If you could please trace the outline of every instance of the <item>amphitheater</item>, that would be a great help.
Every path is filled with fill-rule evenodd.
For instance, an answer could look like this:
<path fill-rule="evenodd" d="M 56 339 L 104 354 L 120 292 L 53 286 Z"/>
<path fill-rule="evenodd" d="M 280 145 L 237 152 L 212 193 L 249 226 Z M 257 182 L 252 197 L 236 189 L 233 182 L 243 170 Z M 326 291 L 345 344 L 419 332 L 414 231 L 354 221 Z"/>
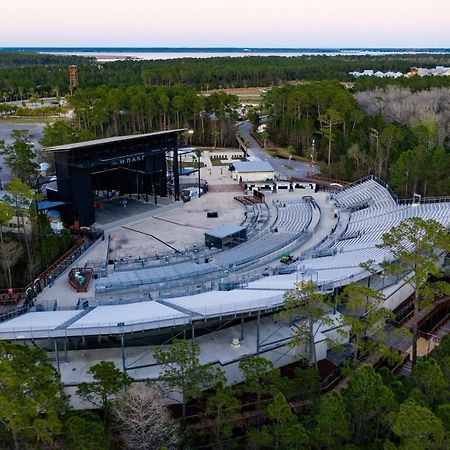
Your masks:
<path fill-rule="evenodd" d="M 389 187 L 379 180 L 370 177 L 334 192 L 306 188 L 280 194 L 267 194 L 265 203 L 248 203 L 241 206 L 241 224 L 247 228 L 247 241 L 227 250 L 209 249 L 202 245 L 199 231 L 182 252 L 147 254 L 143 256 L 136 247 L 129 255 L 117 253 L 114 268 L 108 267 L 108 259 L 111 252 L 109 238 L 99 244 L 94 253 L 104 257 L 93 260 L 90 254 L 75 263 L 93 266 L 97 278 L 84 298 L 56 285 L 47 289 L 38 297 L 33 310 L 0 323 L 0 339 L 37 343 L 51 351 L 63 348 L 67 365 L 65 382 L 74 383 L 84 377 L 70 373 L 70 363 L 81 365 L 77 351 L 83 348 L 84 365 L 101 358 L 116 360 L 137 379 L 157 374 L 151 348 L 169 342 L 175 336 L 194 338 L 201 344 L 203 361 L 219 363 L 230 369 L 229 377 L 239 379 L 231 368 L 239 359 L 254 354 L 264 354 L 280 366 L 295 359 L 294 350 L 287 346 L 294 324 L 284 324 L 277 314 L 283 307 L 285 293 L 301 281 L 313 280 L 322 292 L 332 295 L 341 287 L 354 282 L 369 283 L 384 294 L 386 308 L 395 309 L 411 294 L 411 288 L 400 278 L 382 274 L 379 263 L 392 259 L 388 251 L 377 248 L 383 234 L 407 218 L 418 216 L 426 220 L 435 219 L 448 228 L 450 224 L 450 201 L 425 202 L 399 201 Z M 327 358 L 327 337 L 335 332 L 335 326 L 321 326 L 316 335 L 318 358 Z M 287 252 L 295 256 L 295 262 L 287 266 L 279 265 L 280 256 Z M 335 309 L 328 314 L 338 323 L 340 313 Z M 369 260 L 374 270 L 369 273 L 361 266 Z M 125 363 L 124 347 L 127 359 L 138 364 Z M 179 208 L 172 214 L 180 216 Z"/>

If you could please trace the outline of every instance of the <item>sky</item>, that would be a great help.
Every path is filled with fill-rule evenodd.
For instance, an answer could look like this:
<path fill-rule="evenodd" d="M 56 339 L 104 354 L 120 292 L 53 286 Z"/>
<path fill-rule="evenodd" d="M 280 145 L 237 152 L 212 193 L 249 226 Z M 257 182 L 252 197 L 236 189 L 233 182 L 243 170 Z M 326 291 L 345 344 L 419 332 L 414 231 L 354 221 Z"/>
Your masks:
<path fill-rule="evenodd" d="M 0 0 L 0 47 L 17 46 L 84 47 L 88 46 L 121 47 L 266 47 L 334 48 L 342 47 L 450 47 L 450 0 L 220 0 Z"/>

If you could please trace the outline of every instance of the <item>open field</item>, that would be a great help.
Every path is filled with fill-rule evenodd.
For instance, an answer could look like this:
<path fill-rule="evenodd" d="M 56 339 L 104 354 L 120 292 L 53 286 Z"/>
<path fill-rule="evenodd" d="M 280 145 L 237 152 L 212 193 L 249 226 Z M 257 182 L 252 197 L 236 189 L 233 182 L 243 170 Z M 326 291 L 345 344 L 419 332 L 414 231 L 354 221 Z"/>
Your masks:
<path fill-rule="evenodd" d="M 225 92 L 230 95 L 234 95 L 238 97 L 241 103 L 246 104 L 246 103 L 259 104 L 262 100 L 262 95 L 270 88 L 262 87 L 250 87 L 246 88 L 237 88 L 219 89 L 204 91 L 203 90 L 202 95 L 208 96 L 216 92 Z"/>
<path fill-rule="evenodd" d="M 0 125 L 5 124 L 45 124 L 54 122 L 56 120 L 64 120 L 64 118 L 57 116 L 11 116 L 7 117 L 0 117 Z"/>

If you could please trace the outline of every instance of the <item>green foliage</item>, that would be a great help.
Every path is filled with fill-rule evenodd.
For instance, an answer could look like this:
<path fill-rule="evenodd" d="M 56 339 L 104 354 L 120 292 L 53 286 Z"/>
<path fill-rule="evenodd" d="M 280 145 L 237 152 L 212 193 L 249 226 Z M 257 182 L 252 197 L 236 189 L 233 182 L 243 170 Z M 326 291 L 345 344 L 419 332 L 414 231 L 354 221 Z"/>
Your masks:
<path fill-rule="evenodd" d="M 432 407 L 444 400 L 448 394 L 446 390 L 449 386 L 449 379 L 445 377 L 437 361 L 433 357 L 420 361 L 415 365 L 410 376 L 409 383 L 412 388 L 417 388 L 420 392 L 427 405 Z"/>
<path fill-rule="evenodd" d="M 26 184 L 18 179 L 13 179 L 7 187 L 7 193 L 0 205 L 0 248 L 3 266 L 3 275 L 0 279 L 0 284 L 4 286 L 24 286 L 29 282 L 33 280 L 35 276 L 44 270 L 73 245 L 74 240 L 68 231 L 64 231 L 59 235 L 55 235 L 46 216 L 36 214 L 36 202 L 39 198 L 35 191 Z M 11 252 L 11 246 L 5 245 L 15 243 L 18 248 L 12 256 Z M 14 233 L 3 228 L 10 222 Z M 22 249 L 26 259 L 20 257 Z"/>
<path fill-rule="evenodd" d="M 273 402 L 267 407 L 267 413 L 270 424 L 262 426 L 261 430 L 255 429 L 251 430 L 250 435 L 250 444 L 252 448 L 266 449 L 299 449 L 308 448 L 309 440 L 308 434 L 303 425 L 298 422 L 297 417 L 293 413 L 286 399 L 281 393 L 277 393 L 274 398 Z"/>
<path fill-rule="evenodd" d="M 132 380 L 127 374 L 121 371 L 110 361 L 102 361 L 91 367 L 88 373 L 92 375 L 94 380 L 91 382 L 84 382 L 79 384 L 77 390 L 77 395 L 84 400 L 94 405 L 103 409 L 106 425 L 107 415 L 110 408 L 111 402 L 121 391 L 131 384 Z"/>
<path fill-rule="evenodd" d="M 103 424 L 98 415 L 89 411 L 82 411 L 84 412 L 71 414 L 66 420 L 64 426 L 64 432 L 67 450 L 105 450 L 109 449 Z"/>
<path fill-rule="evenodd" d="M 437 348 L 433 350 L 432 356 L 439 360 L 446 357 L 450 357 L 450 335 L 448 334 L 441 339 L 440 345 Z"/>
<path fill-rule="evenodd" d="M 274 369 L 273 363 L 265 358 L 258 356 L 252 356 L 248 358 L 240 360 L 239 364 L 239 368 L 243 373 L 245 381 L 245 390 L 260 395 L 267 391 L 268 387 L 272 385 L 272 376 Z"/>
<path fill-rule="evenodd" d="M 445 431 L 441 420 L 434 415 L 428 408 L 418 405 L 412 401 L 408 401 L 401 405 L 393 423 L 392 430 L 401 440 L 400 448 L 410 450 L 438 450 L 447 448 L 445 441 Z"/>
<path fill-rule="evenodd" d="M 350 333 L 353 338 L 352 342 L 355 346 L 355 351 L 353 363 L 356 367 L 358 356 L 366 354 L 374 351 L 387 353 L 389 349 L 384 343 L 385 339 L 385 324 L 386 320 L 392 317 L 392 313 L 383 307 L 384 297 L 377 291 L 367 286 L 359 284 L 350 284 L 345 287 L 340 300 L 343 305 L 342 311 L 343 323 L 344 327 L 342 332 L 348 335 L 348 329 L 350 329 Z"/>
<path fill-rule="evenodd" d="M 74 244 L 74 239 L 68 230 L 63 230 L 60 235 L 55 235 L 46 216 L 39 214 L 35 223 L 37 229 L 35 235 L 34 250 L 37 261 L 37 270 L 44 270 L 53 263 L 56 259 L 67 251 Z"/>
<path fill-rule="evenodd" d="M 414 92 L 425 90 L 428 90 L 434 87 L 450 87 L 450 81 L 449 77 L 441 77 L 428 76 L 424 77 L 413 77 L 407 78 L 401 77 L 396 79 L 392 79 L 373 77 L 362 77 L 357 79 L 353 87 L 353 91 L 361 91 L 372 90 L 378 88 L 384 89 L 390 86 L 405 87 L 409 88 Z"/>
<path fill-rule="evenodd" d="M 337 82 L 324 81 L 297 85 L 288 85 L 272 88 L 264 97 L 264 107 L 269 116 L 268 131 L 272 140 L 283 146 L 291 145 L 298 154 L 306 154 L 312 146 L 312 140 L 316 139 L 316 146 L 319 150 L 319 156 L 323 160 L 337 161 L 343 150 L 342 139 L 350 139 L 350 132 L 365 115 L 361 112 L 353 95 Z M 324 138 L 317 147 L 318 137 L 321 133 Z M 333 154 L 331 151 L 334 146 Z"/>
<path fill-rule="evenodd" d="M 314 417 L 315 421 L 315 426 L 311 434 L 314 438 L 312 442 L 314 448 L 323 449 L 330 449 L 340 448 L 346 442 L 350 440 L 351 436 L 351 430 L 350 415 L 346 410 L 344 401 L 338 391 L 333 391 L 320 398 Z"/>
<path fill-rule="evenodd" d="M 14 260 L 14 256 L 10 255 L 11 251 L 5 244 L 6 239 L 3 231 L 3 227 L 9 224 L 14 215 L 14 209 L 12 205 L 8 202 L 0 201 L 0 253 L 4 275 L 5 284 L 8 288 L 12 287 L 12 283 L 11 266 Z"/>
<path fill-rule="evenodd" d="M 435 220 L 427 220 L 417 217 L 413 217 L 403 221 L 382 236 L 382 242 L 376 246 L 383 249 L 389 250 L 393 257 L 392 261 L 385 261 L 381 265 L 388 273 L 399 274 L 406 273 L 405 282 L 411 285 L 414 290 L 414 309 L 413 340 L 412 344 L 413 348 L 412 360 L 414 365 L 417 359 L 418 319 L 419 310 L 433 302 L 436 298 L 444 294 L 450 294 L 450 285 L 442 281 L 429 281 L 430 276 L 437 277 L 441 276 L 441 269 L 438 263 L 439 259 L 439 250 L 450 252 L 450 236 L 446 228 Z"/>
<path fill-rule="evenodd" d="M 23 345 L 10 344 L 3 341 L 0 344 L 0 421 L 11 434 L 16 449 L 20 448 L 22 442 L 30 442 L 37 446 L 39 442 L 51 445 L 55 442 L 55 438 L 61 433 L 61 423 L 58 415 L 64 412 L 65 404 L 61 394 L 62 390 L 58 375 L 47 359 L 45 352 L 38 348 L 29 348 Z"/>
<path fill-rule="evenodd" d="M 43 130 L 43 136 L 40 142 L 45 147 L 50 147 L 54 146 L 74 143 L 94 139 L 94 135 L 88 131 L 72 127 L 68 125 L 63 121 L 55 121 L 54 123 L 46 125 Z"/>
<path fill-rule="evenodd" d="M 317 285 L 311 281 L 298 283 L 295 289 L 285 293 L 285 310 L 282 314 L 283 317 L 292 321 L 296 320 L 298 321 L 293 338 L 290 340 L 293 347 L 300 345 L 304 346 L 308 357 L 308 362 L 311 366 L 317 364 L 315 337 L 319 331 L 321 325 L 330 325 L 334 322 L 327 315 L 331 308 L 326 299 L 317 289 Z"/>
<path fill-rule="evenodd" d="M 201 365 L 199 358 L 200 354 L 200 348 L 197 342 L 177 339 L 174 339 L 172 344 L 164 348 L 160 347 L 155 350 L 154 355 L 156 360 L 162 367 L 162 371 L 158 379 L 165 384 L 170 392 L 175 391 L 179 392 L 182 396 L 183 418 L 186 419 L 186 404 L 188 399 L 199 396 L 202 388 L 206 388 L 214 383 L 216 374 L 210 366 Z"/>
<path fill-rule="evenodd" d="M 31 137 L 28 130 L 13 130 L 11 135 L 13 142 L 9 145 L 0 142 L 0 150 L 4 157 L 5 164 L 10 168 L 12 175 L 21 181 L 30 185 L 34 184 L 37 176 L 37 168 L 38 166 L 34 160 L 35 156 L 35 151 L 34 146 L 31 141 Z"/>
<path fill-rule="evenodd" d="M 387 414 L 395 410 L 396 405 L 393 393 L 388 387 L 384 385 L 381 376 L 375 372 L 372 366 L 365 365 L 356 371 L 350 380 L 347 389 L 344 393 L 344 400 L 347 410 L 351 417 L 351 421 L 353 429 L 354 441 L 357 445 L 366 444 L 379 437 L 381 431 L 386 428 Z"/>
<path fill-rule="evenodd" d="M 298 398 L 311 403 L 317 400 L 320 396 L 321 384 L 321 380 L 318 372 L 316 368 L 310 367 L 308 368 L 296 368 L 292 380 L 288 380 L 284 377 L 280 385 L 280 391 L 289 398 L 293 397 Z"/>
<path fill-rule="evenodd" d="M 133 61 L 129 60 L 98 64 L 94 59 L 73 56 L 47 55 L 25 52 L 0 52 L 0 92 L 4 93 L 4 100 L 15 100 L 35 94 L 42 96 L 65 94 L 69 91 L 69 74 L 67 68 L 69 64 L 78 64 L 80 85 L 89 88 L 105 85 L 116 87 L 127 84 L 163 85 L 170 86 L 179 82 L 204 90 L 216 88 L 278 85 L 286 81 L 305 80 L 353 80 L 349 72 L 367 69 L 408 72 L 411 66 L 431 67 L 448 64 L 448 55 L 427 55 L 421 54 L 402 56 L 321 56 L 279 57 L 275 56 L 259 57 L 218 57 L 203 59 L 184 58 L 173 60 Z M 385 87 L 390 84 L 410 87 L 415 90 L 428 89 L 432 86 L 449 86 L 448 77 L 430 77 L 406 79 L 380 79 L 373 77 L 362 77 L 355 82 L 356 90 L 372 89 L 377 86 Z"/>
<path fill-rule="evenodd" d="M 436 414 L 441 420 L 443 424 L 446 429 L 448 436 L 450 436 L 450 403 L 444 403 L 446 404 L 438 405 L 436 409 Z"/>
<path fill-rule="evenodd" d="M 60 144 L 58 134 L 61 130 L 61 141 L 85 139 L 90 136 L 100 137 L 123 134 L 139 133 L 179 128 L 188 128 L 194 131 L 192 137 L 193 143 L 211 146 L 226 146 L 235 143 L 235 125 L 239 103 L 238 98 L 223 92 L 215 92 L 208 96 L 202 96 L 195 90 L 182 85 L 149 87 L 136 85 L 114 88 L 100 86 L 94 89 L 79 89 L 68 99 L 76 114 L 77 128 L 71 132 L 66 126 L 58 125 L 57 129 L 49 128 L 44 136 L 44 141 L 53 144 Z"/>
<path fill-rule="evenodd" d="M 232 437 L 233 433 L 233 430 L 237 423 L 237 419 L 241 406 L 241 402 L 236 396 L 232 387 L 227 385 L 223 375 L 221 376 L 213 388 L 212 392 L 208 394 L 206 404 L 205 415 L 205 419 L 213 420 L 215 425 L 214 430 L 215 444 L 216 448 L 221 448 L 221 444 L 222 440 Z"/>

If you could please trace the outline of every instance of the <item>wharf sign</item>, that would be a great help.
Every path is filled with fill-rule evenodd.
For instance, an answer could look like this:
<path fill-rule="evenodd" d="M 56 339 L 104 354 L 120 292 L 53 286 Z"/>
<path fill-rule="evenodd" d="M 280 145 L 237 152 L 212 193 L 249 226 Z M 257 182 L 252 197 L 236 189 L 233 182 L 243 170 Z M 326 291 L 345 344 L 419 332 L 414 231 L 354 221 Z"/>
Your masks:
<path fill-rule="evenodd" d="M 136 153 L 136 154 L 124 156 L 121 156 L 101 161 L 112 165 L 113 166 L 118 166 L 135 163 L 139 162 L 144 161 L 145 157 L 145 153 Z"/>

